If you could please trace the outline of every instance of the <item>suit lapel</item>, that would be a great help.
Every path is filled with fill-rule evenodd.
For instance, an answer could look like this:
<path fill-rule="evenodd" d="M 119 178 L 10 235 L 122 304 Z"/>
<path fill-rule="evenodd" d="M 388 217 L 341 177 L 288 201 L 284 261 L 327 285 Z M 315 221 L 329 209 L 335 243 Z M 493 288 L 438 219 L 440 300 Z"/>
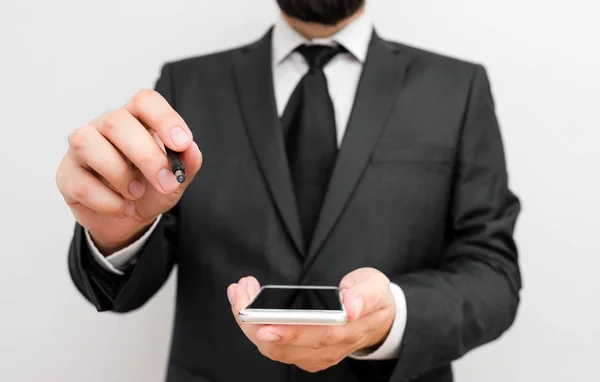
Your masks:
<path fill-rule="evenodd" d="M 276 205 L 289 234 L 299 253 L 303 254 L 303 244 L 298 214 L 290 176 L 284 144 L 282 128 L 277 114 L 272 73 L 271 31 L 259 41 L 242 49 L 234 64 L 237 87 L 242 113 L 245 120 L 248 134 L 272 197 Z"/>
<path fill-rule="evenodd" d="M 383 40 L 373 33 L 363 71 L 359 84 L 356 97 L 349 121 L 320 215 L 313 239 L 308 252 L 306 267 L 310 267 L 310 264 L 324 243 L 346 206 L 368 162 L 370 156 L 396 103 L 400 86 L 408 65 L 408 58 L 400 53 L 394 45 Z"/>

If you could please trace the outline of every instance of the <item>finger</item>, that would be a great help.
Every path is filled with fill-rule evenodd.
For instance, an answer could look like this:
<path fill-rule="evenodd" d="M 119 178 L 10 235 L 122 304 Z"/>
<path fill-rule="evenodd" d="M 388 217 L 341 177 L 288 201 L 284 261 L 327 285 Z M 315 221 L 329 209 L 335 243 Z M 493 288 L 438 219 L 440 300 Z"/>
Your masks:
<path fill-rule="evenodd" d="M 376 311 L 388 307 L 393 301 L 389 285 L 389 281 L 373 279 L 368 282 L 358 284 L 348 289 L 344 290 L 343 295 L 343 302 L 347 312 L 350 323 L 351 322 Z"/>
<path fill-rule="evenodd" d="M 320 349 L 338 346 L 340 345 L 345 346 L 357 343 L 374 331 L 380 328 L 388 317 L 389 313 L 384 308 L 362 317 L 359 321 L 353 322 L 343 326 L 301 326 L 279 325 L 264 325 L 256 331 L 256 339 L 261 342 L 270 343 L 280 346 L 291 346 L 300 348 Z"/>
<path fill-rule="evenodd" d="M 343 341 L 347 334 L 347 328 L 343 326 L 320 326 L 286 325 L 265 325 L 257 331 L 256 336 L 259 341 L 274 343 L 278 345 L 284 345 L 320 349 L 325 347 L 332 346 Z"/>
<path fill-rule="evenodd" d="M 241 278 L 238 282 L 238 284 L 244 288 L 247 292 L 251 299 L 253 299 L 257 295 L 260 290 L 260 285 L 256 278 L 252 276 L 246 276 L 248 277 Z"/>
<path fill-rule="evenodd" d="M 136 166 L 154 187 L 161 193 L 168 194 L 178 189 L 179 184 L 171 170 L 166 156 L 156 143 L 152 136 L 140 122 L 132 115 L 124 109 L 119 109 L 105 116 L 97 127 L 101 134 L 105 137 L 126 157 Z"/>
<path fill-rule="evenodd" d="M 342 290 L 348 289 L 358 284 L 370 281 L 372 278 L 376 277 L 381 276 L 385 277 L 381 272 L 373 268 L 361 268 L 353 271 L 347 274 L 341 281 L 339 287 Z"/>
<path fill-rule="evenodd" d="M 260 290 L 260 284 L 256 278 L 252 276 L 247 276 L 246 279 L 247 289 L 251 298 L 253 298 L 257 296 Z"/>
<path fill-rule="evenodd" d="M 85 126 L 75 131 L 69 138 L 70 148 L 82 163 L 90 168 L 103 177 L 108 183 L 113 188 L 127 199 L 132 200 L 136 200 L 142 197 L 145 192 L 145 188 L 144 183 L 137 178 L 137 174 L 131 166 L 107 140 L 93 126 Z"/>
<path fill-rule="evenodd" d="M 340 282 L 340 290 L 342 291 L 344 304 L 348 313 L 349 321 L 355 320 L 364 315 L 368 314 L 377 309 L 382 309 L 391 298 L 390 284 L 389 280 L 383 273 L 376 269 L 367 267 L 358 269 L 346 275 Z"/>
<path fill-rule="evenodd" d="M 256 332 L 262 325 L 258 325 L 244 324 L 239 321 L 239 312 L 247 305 L 250 300 L 250 296 L 245 288 L 239 284 L 233 284 L 229 286 L 227 292 L 228 298 L 232 306 L 232 312 L 236 321 L 244 333 L 254 344 L 256 336 L 255 337 Z"/>
<path fill-rule="evenodd" d="M 193 138 L 191 131 L 187 125 L 181 117 L 158 92 L 151 90 L 142 90 L 135 95 L 132 99 L 128 101 L 125 107 L 132 115 L 141 120 L 157 133 L 163 143 L 168 147 L 176 151 L 181 152 L 187 150 L 192 142 Z"/>
<path fill-rule="evenodd" d="M 246 288 L 239 284 L 232 284 L 228 289 L 227 293 L 231 304 L 232 304 L 232 310 L 236 317 L 236 320 L 239 313 L 248 303 L 251 299 L 249 294 Z"/>
<path fill-rule="evenodd" d="M 352 323 L 351 324 L 357 325 L 351 329 L 353 330 L 358 330 L 364 334 L 372 332 L 381 329 L 382 325 L 390 318 L 390 311 L 383 309 L 379 309 L 367 315 L 362 316 L 359 320 Z M 392 319 L 395 315 L 395 311 L 391 309 Z"/>
<path fill-rule="evenodd" d="M 106 215 L 118 217 L 129 216 L 133 216 L 135 212 L 135 208 L 132 202 L 129 202 L 105 185 L 102 181 L 85 169 L 71 156 L 67 155 L 61 164 L 61 175 L 57 177 L 57 184 L 66 202 L 70 205 L 82 204 L 92 210 Z"/>
<path fill-rule="evenodd" d="M 248 290 L 247 278 L 245 277 L 243 278 L 241 278 L 238 282 L 238 284 L 242 286 L 247 292 Z"/>
<path fill-rule="evenodd" d="M 382 327 L 388 318 L 389 313 L 385 310 L 381 309 L 363 317 L 359 320 L 343 326 L 299 326 L 277 325 L 264 325 L 256 331 L 255 336 L 258 342 L 267 343 L 278 346 L 288 346 L 297 349 L 293 352 L 296 354 L 303 349 L 319 350 L 328 349 L 333 349 L 340 346 L 344 348 L 358 344 L 374 332 Z"/>

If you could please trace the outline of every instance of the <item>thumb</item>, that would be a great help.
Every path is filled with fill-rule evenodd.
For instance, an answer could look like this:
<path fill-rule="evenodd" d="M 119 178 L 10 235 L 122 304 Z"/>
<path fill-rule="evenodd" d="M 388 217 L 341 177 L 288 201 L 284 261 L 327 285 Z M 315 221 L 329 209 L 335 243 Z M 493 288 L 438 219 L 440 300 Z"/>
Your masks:
<path fill-rule="evenodd" d="M 361 268 L 353 271 L 349 273 L 341 280 L 339 288 L 343 290 L 351 288 L 359 284 L 367 282 L 374 278 L 383 278 L 388 279 L 385 275 L 378 270 L 373 268 Z"/>
<path fill-rule="evenodd" d="M 377 270 L 370 268 L 363 268 L 350 273 L 343 278 L 340 284 L 340 289 L 343 295 L 343 302 L 351 322 L 386 307 L 390 304 L 392 299 L 389 280 L 384 274 Z"/>

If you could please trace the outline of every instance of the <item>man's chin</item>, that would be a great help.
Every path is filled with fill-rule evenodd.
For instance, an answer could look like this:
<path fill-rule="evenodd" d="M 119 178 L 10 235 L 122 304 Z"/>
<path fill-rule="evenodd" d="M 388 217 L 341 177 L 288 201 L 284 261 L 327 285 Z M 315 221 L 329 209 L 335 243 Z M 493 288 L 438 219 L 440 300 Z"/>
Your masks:
<path fill-rule="evenodd" d="M 364 7 L 365 0 L 277 0 L 280 8 L 284 14 L 291 18 L 306 22 L 330 26 L 335 26 L 344 20 L 352 16 Z"/>

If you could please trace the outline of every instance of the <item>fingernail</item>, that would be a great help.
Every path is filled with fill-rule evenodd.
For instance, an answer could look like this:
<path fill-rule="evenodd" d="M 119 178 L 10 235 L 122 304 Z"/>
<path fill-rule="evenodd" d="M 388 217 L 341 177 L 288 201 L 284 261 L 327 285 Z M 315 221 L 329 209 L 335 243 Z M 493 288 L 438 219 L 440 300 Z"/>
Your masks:
<path fill-rule="evenodd" d="M 229 287 L 231 288 L 228 288 L 227 293 L 228 299 L 231 305 L 233 306 L 235 303 L 235 292 L 233 287 Z"/>
<path fill-rule="evenodd" d="M 141 198 L 144 195 L 145 191 L 145 187 L 143 183 L 136 179 L 130 183 L 130 184 L 128 188 L 132 196 L 137 199 Z"/>
<path fill-rule="evenodd" d="M 364 298 L 360 297 L 355 300 L 354 305 L 356 313 L 356 318 L 360 318 L 363 308 L 364 304 L 363 299 Z"/>
<path fill-rule="evenodd" d="M 176 179 L 175 175 L 168 169 L 164 168 L 159 171 L 157 178 L 159 184 L 166 193 L 172 192 L 180 186 Z"/>
<path fill-rule="evenodd" d="M 190 139 L 189 135 L 181 128 L 181 127 L 177 126 L 173 128 L 172 128 L 170 132 L 170 137 L 172 142 L 177 146 L 181 146 L 187 143 Z"/>
<path fill-rule="evenodd" d="M 133 203 L 132 202 L 128 202 L 124 210 L 124 214 L 125 216 L 130 217 L 134 215 L 135 211 L 135 207 Z"/>
<path fill-rule="evenodd" d="M 276 342 L 280 340 L 282 338 L 278 335 L 270 332 L 266 332 L 266 333 L 259 337 L 259 341 L 260 340 L 264 342 Z"/>

